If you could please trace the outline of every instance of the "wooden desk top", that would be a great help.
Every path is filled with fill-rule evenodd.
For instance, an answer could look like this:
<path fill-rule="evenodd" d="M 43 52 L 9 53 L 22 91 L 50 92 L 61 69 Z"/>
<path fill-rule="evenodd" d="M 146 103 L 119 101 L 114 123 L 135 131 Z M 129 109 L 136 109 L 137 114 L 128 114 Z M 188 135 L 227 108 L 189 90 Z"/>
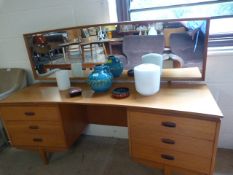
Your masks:
<path fill-rule="evenodd" d="M 113 84 L 112 89 L 105 93 L 95 93 L 90 89 L 86 83 L 81 83 L 71 84 L 75 87 L 81 87 L 83 90 L 82 96 L 70 98 L 67 91 L 59 91 L 55 83 L 41 83 L 33 85 L 15 93 L 6 99 L 0 101 L 0 105 L 14 104 L 23 103 L 70 103 L 77 104 L 115 106 L 130 107 L 134 107 L 146 109 L 151 109 L 160 111 L 183 112 L 191 114 L 199 114 L 196 116 L 202 116 L 206 117 L 219 118 L 223 116 L 221 111 L 215 101 L 207 86 L 202 84 L 184 84 L 178 83 L 166 84 L 162 84 L 160 91 L 156 94 L 152 96 L 143 96 L 137 93 L 133 83 L 117 83 Z M 116 87 L 123 87 L 129 87 L 130 91 L 130 96 L 124 99 L 115 99 L 111 97 L 111 90 Z"/>

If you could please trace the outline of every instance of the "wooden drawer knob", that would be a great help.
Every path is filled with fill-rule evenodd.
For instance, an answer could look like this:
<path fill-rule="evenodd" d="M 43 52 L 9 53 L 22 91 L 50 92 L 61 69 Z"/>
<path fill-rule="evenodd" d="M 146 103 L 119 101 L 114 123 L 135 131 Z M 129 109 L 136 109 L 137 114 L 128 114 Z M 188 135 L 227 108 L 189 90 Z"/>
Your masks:
<path fill-rule="evenodd" d="M 176 123 L 167 121 L 168 122 L 162 122 L 162 126 L 173 128 L 177 127 L 176 126 Z"/>
<path fill-rule="evenodd" d="M 165 138 L 161 138 L 161 141 L 166 144 L 175 144 L 175 141 L 171 139 Z"/>
<path fill-rule="evenodd" d="M 43 142 L 43 139 L 41 138 L 33 138 L 33 141 L 36 142 Z"/>
<path fill-rule="evenodd" d="M 24 114 L 27 116 L 34 116 L 35 114 L 35 112 L 25 112 Z"/>
<path fill-rule="evenodd" d="M 165 154 L 161 154 L 161 158 L 168 160 L 175 160 L 175 157 L 170 155 Z"/>
<path fill-rule="evenodd" d="M 34 130 L 39 129 L 39 126 L 33 125 L 28 127 L 30 128 L 28 129 L 36 129 Z"/>

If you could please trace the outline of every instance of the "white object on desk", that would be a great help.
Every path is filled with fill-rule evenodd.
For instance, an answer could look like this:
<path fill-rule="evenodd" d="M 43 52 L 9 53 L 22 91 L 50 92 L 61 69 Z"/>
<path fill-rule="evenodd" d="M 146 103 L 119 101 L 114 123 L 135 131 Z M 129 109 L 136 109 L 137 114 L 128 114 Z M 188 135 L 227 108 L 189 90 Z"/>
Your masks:
<path fill-rule="evenodd" d="M 71 65 L 72 75 L 74 76 L 83 77 L 82 63 L 72 63 Z"/>
<path fill-rule="evenodd" d="M 143 55 L 142 58 L 142 63 L 148 63 L 158 65 L 160 68 L 160 72 L 162 75 L 163 63 L 163 56 L 159 54 L 155 53 L 148 53 L 150 54 Z"/>
<path fill-rule="evenodd" d="M 157 32 L 154 26 L 152 26 L 149 30 L 148 35 L 157 35 Z"/>
<path fill-rule="evenodd" d="M 68 70 L 60 70 L 56 72 L 56 76 L 57 84 L 60 91 L 69 89 L 71 85 L 70 83 L 69 74 Z"/>
<path fill-rule="evenodd" d="M 159 91 L 160 87 L 160 68 L 158 65 L 152 64 L 142 64 L 135 67 L 134 68 L 134 74 L 136 90 L 139 93 L 146 96 L 152 95 Z"/>

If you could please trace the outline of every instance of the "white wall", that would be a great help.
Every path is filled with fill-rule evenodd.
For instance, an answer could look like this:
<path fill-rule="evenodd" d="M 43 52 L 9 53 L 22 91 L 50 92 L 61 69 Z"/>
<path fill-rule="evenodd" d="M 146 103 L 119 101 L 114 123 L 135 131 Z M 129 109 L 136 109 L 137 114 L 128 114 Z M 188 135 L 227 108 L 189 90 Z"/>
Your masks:
<path fill-rule="evenodd" d="M 233 51 L 232 53 L 226 54 L 213 54 L 213 55 L 209 53 L 207 64 L 206 80 L 207 84 L 215 98 L 218 104 L 224 115 L 221 125 L 219 143 L 219 147 L 233 149 Z"/>
<path fill-rule="evenodd" d="M 51 29 L 74 26 L 85 24 L 89 24 L 109 22 L 108 0 L 0 0 L 0 68 L 9 67 L 20 67 L 26 69 L 30 76 L 30 80 L 32 81 L 31 67 L 28 58 L 22 35 L 25 33 L 34 32 Z M 233 71 L 233 56 L 229 55 L 208 55 L 206 81 L 225 116 L 225 117 L 222 121 L 219 146 L 221 147 L 233 149 L 233 123 L 233 77 L 232 79 Z M 86 134 L 92 134 L 121 137 L 127 137 L 127 131 L 125 128 L 115 127 L 101 127 L 94 125 L 86 130 Z"/>
<path fill-rule="evenodd" d="M 87 24 L 91 24 L 109 22 L 108 0 L 0 0 L 0 68 L 13 67 L 18 67 L 26 69 L 28 72 L 30 79 L 29 81 L 32 82 L 32 73 L 30 64 L 24 43 L 23 36 L 24 33 L 38 32 L 39 31 L 81 25 Z"/>

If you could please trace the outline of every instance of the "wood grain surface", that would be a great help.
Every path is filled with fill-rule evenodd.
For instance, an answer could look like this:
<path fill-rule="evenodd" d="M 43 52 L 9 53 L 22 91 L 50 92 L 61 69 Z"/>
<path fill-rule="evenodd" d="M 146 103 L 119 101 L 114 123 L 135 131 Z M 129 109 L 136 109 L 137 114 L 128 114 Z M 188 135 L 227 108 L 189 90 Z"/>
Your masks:
<path fill-rule="evenodd" d="M 80 83 L 72 84 L 72 86 L 77 87 L 81 87 L 83 91 L 82 96 L 70 98 L 68 92 L 69 91 L 59 91 L 57 87 L 56 83 L 38 83 L 17 92 L 12 95 L 6 99 L 0 102 L 0 106 L 11 104 L 18 104 L 22 105 L 24 103 L 36 104 L 39 103 L 68 103 L 77 104 L 94 105 L 115 106 L 130 107 L 147 109 L 151 109 L 159 111 L 166 111 L 174 113 L 184 112 L 187 114 L 195 114 L 195 116 L 200 116 L 214 118 L 219 118 L 223 116 L 221 111 L 215 101 L 207 86 L 203 84 L 177 83 L 167 84 L 162 84 L 159 92 L 151 96 L 143 96 L 137 93 L 133 83 L 114 83 L 112 87 L 108 92 L 102 93 L 94 93 L 86 83 Z M 128 87 L 130 90 L 130 96 L 124 99 L 114 99 L 111 95 L 112 89 L 117 87 Z"/>

